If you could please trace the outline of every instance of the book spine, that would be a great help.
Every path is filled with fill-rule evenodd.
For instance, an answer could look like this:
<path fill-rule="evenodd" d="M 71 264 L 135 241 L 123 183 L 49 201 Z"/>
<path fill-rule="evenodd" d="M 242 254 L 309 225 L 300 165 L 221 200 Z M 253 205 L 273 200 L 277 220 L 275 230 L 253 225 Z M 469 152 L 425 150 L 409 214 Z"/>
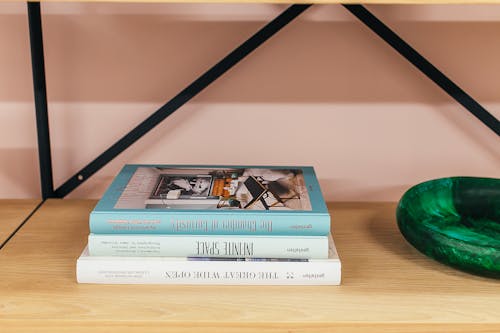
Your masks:
<path fill-rule="evenodd" d="M 234 261 L 149 261 L 144 258 L 128 258 L 124 260 L 114 260 L 108 257 L 97 257 L 99 260 L 77 260 L 77 282 L 82 283 L 109 284 L 168 284 L 175 285 L 179 284 L 226 285 L 339 285 L 341 278 L 341 266 L 339 261 L 333 261 L 323 260 L 303 262 L 286 262 Z"/>
<path fill-rule="evenodd" d="M 144 214 L 133 212 L 124 212 L 119 214 L 111 213 L 91 212 L 89 220 L 90 232 L 97 234 L 178 234 L 191 235 L 198 234 L 221 235 L 290 235 L 313 236 L 324 236 L 330 233 L 330 214 L 297 214 L 293 215 L 261 214 L 214 214 L 210 215 L 204 214 L 182 214 L 156 213 Z"/>
<path fill-rule="evenodd" d="M 271 237 L 255 236 L 251 237 L 237 236 L 172 235 L 112 235 L 90 234 L 88 238 L 88 246 L 90 255 L 95 256 L 146 256 L 157 257 L 161 256 L 180 257 L 262 258 L 319 259 L 326 259 L 328 255 L 328 236 L 304 237 L 275 236 Z"/>

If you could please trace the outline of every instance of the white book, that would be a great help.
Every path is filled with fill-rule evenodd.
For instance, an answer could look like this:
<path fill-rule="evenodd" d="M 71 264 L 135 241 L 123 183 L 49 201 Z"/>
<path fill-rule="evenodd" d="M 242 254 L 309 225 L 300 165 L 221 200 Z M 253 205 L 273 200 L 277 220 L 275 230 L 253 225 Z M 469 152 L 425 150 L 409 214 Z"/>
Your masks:
<path fill-rule="evenodd" d="M 211 257 L 234 258 L 278 258 L 301 259 L 328 259 L 328 236 L 266 236 L 232 235 L 179 235 L 135 234 L 90 234 L 88 238 L 88 250 L 90 256 L 130 256 L 159 257 L 163 256 L 178 257 Z"/>
<path fill-rule="evenodd" d="M 168 284 L 172 285 L 185 284 L 210 285 L 339 285 L 341 280 L 341 263 L 332 238 L 330 237 L 328 259 L 285 259 L 227 258 L 173 257 L 134 257 L 90 256 L 86 247 L 77 261 L 76 274 L 78 283 L 113 284 Z"/>

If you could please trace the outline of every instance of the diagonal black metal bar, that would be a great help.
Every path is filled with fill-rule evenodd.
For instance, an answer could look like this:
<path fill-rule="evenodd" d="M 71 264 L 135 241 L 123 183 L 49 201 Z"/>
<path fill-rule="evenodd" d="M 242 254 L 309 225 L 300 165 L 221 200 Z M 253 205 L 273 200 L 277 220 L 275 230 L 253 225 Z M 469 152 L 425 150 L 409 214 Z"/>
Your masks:
<path fill-rule="evenodd" d="M 54 196 L 50 141 L 48 117 L 45 71 L 43 43 L 42 28 L 40 6 L 39 2 L 27 2 L 29 28 L 33 82 L 38 144 L 38 150 L 40 174 L 42 198 L 46 199 Z"/>
<path fill-rule="evenodd" d="M 234 50 L 164 105 L 119 140 L 76 174 L 59 187 L 55 192 L 56 197 L 64 197 L 101 168 L 174 112 L 204 89 L 249 54 L 270 38 L 304 11 L 312 5 L 308 4 L 301 4 L 291 6 L 261 29 L 246 41 Z"/>
<path fill-rule="evenodd" d="M 475 116 L 484 124 L 500 136 L 500 124 L 498 119 L 497 119 L 470 96 L 421 55 L 362 5 L 342 5 L 349 11 L 392 47 L 453 98 Z"/>

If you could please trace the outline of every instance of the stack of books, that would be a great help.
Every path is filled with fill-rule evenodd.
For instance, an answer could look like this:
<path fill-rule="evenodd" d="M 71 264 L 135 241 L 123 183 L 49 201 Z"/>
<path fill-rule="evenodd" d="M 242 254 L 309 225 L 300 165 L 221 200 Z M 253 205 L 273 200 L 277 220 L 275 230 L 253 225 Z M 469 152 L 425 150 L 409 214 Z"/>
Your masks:
<path fill-rule="evenodd" d="M 87 246 L 77 261 L 77 282 L 84 283 L 128 284 L 201 284 L 294 285 L 340 285 L 341 265 L 330 230 L 330 216 L 322 195 L 316 175 L 312 167 L 139 165 L 125 165 L 89 216 L 90 232 Z"/>

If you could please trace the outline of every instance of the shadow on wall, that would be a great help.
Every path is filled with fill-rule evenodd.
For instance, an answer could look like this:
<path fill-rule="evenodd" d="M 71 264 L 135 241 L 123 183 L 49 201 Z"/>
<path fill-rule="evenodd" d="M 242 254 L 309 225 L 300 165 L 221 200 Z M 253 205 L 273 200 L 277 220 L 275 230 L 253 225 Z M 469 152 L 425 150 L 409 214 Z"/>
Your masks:
<path fill-rule="evenodd" d="M 50 101 L 108 102 L 160 102 L 168 100 L 260 28 L 265 22 L 200 22 L 170 21 L 159 15 L 86 15 L 49 15 L 44 18 L 44 27 L 48 92 Z M 435 103 L 450 102 L 450 98 L 381 40 L 360 23 L 353 21 L 321 22 L 299 20 L 291 23 L 201 94 L 196 100 L 200 102 L 237 103 L 259 102 L 266 103 L 413 102 Z M 400 35 L 480 102 L 499 101 L 500 95 L 498 74 L 500 70 L 500 44 L 496 43 L 500 22 L 409 22 L 395 21 L 389 23 Z M 0 44 L 13 46 L 0 54 L 0 100 L 30 101 L 32 97 L 27 38 L 26 17 L 19 15 L 4 15 L 0 21 Z"/>
<path fill-rule="evenodd" d="M 450 105 L 441 105 L 436 107 L 436 114 L 441 116 L 450 124 L 466 135 L 469 140 L 474 143 L 477 148 L 482 150 L 492 163 L 500 166 L 500 146 L 498 140 L 494 140 L 495 133 L 490 128 L 485 125 L 480 123 L 480 120 L 470 113 L 458 103 L 454 103 Z M 491 113 L 498 119 L 500 116 L 500 109 L 494 110 L 487 110 Z M 470 123 L 477 124 L 477 126 L 469 126 L 472 124 Z M 422 129 L 423 132 L 426 129 Z"/>
<path fill-rule="evenodd" d="M 124 162 L 178 163 L 264 164 L 309 163 L 317 163 L 328 192 L 343 195 L 342 200 L 392 200 L 402 194 L 402 185 L 429 175 L 454 170 L 492 171 L 499 156 L 496 142 L 466 111 L 360 23 L 353 19 L 336 21 L 299 20 L 292 23 L 204 91 L 182 110 L 120 157 L 75 194 L 85 196 L 87 192 L 97 196 Z M 160 106 L 263 26 L 264 22 L 168 20 L 160 15 L 116 15 L 87 13 L 81 15 L 44 15 L 44 29 L 49 103 L 62 103 L 58 112 L 50 104 L 50 116 L 53 132 L 55 183 L 60 184 L 148 115 L 142 104 Z M 500 22 L 435 22 L 391 21 L 390 26 L 481 104 L 499 105 L 500 45 L 497 41 Z M 32 88 L 26 15 L 0 15 L 0 45 L 10 45 L 0 53 L 0 102 L 22 102 L 30 107 L 19 106 L 31 115 Z M 39 197 L 38 163 L 35 149 L 7 149 L 0 150 L 0 185 L 13 195 Z M 264 122 L 278 124 L 285 112 L 289 117 L 291 106 L 300 108 L 284 127 L 302 135 L 303 140 L 286 149 L 261 151 L 251 138 L 250 125 L 259 126 Z M 222 120 L 234 120 L 234 114 L 252 114 L 241 127 L 236 121 L 230 127 L 240 136 L 215 153 L 210 155 L 208 128 Z M 262 139 L 262 146 L 282 139 L 283 126 Z M 324 142 L 328 142 L 329 154 L 321 154 Z M 185 132 L 205 133 L 202 140 Z M 3 107 L 8 111 L 2 119 L 14 114 L 8 107 Z M 213 142 L 221 143 L 220 137 L 212 134 Z M 368 185 L 364 180 L 370 178 L 379 181 Z M 260 105 L 267 105 L 267 110 L 255 110 Z M 413 164 L 417 155 L 422 165 Z M 395 167 L 392 172 L 385 164 Z"/>

